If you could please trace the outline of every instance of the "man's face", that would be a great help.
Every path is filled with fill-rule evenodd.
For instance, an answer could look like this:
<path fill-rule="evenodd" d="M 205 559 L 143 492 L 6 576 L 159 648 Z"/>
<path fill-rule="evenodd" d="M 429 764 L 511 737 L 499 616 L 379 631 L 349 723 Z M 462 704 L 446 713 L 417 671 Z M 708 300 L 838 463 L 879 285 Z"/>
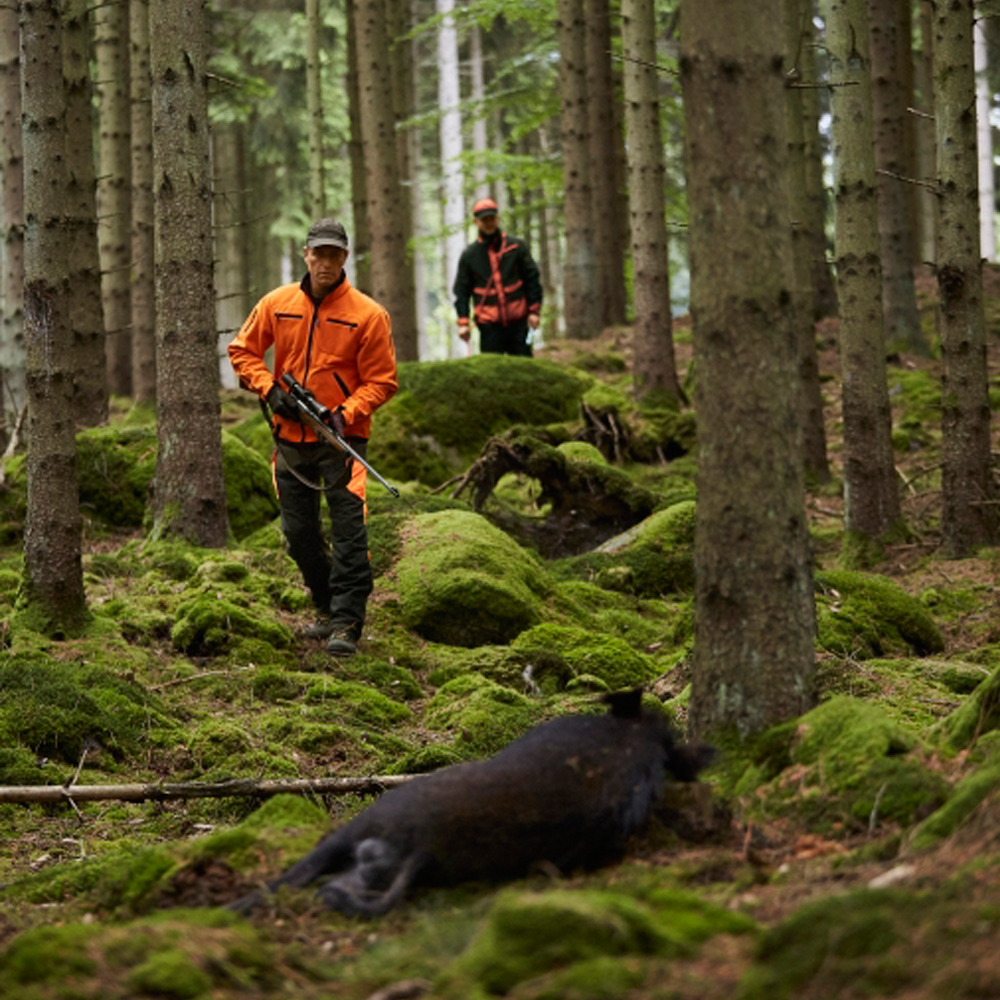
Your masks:
<path fill-rule="evenodd" d="M 490 236 L 497 231 L 499 224 L 497 213 L 482 215 L 476 217 L 476 222 L 479 232 L 485 236 Z"/>
<path fill-rule="evenodd" d="M 327 290 L 339 279 L 349 252 L 339 247 L 329 246 L 321 246 L 304 250 L 304 258 L 310 275 L 312 288 L 314 293 Z"/>

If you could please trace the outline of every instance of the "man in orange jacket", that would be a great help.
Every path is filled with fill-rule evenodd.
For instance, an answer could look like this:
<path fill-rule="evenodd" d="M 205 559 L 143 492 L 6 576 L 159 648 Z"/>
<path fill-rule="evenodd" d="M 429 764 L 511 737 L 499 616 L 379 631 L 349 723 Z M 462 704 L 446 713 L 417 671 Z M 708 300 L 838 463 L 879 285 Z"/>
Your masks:
<path fill-rule="evenodd" d="M 279 287 L 260 300 L 228 348 L 229 357 L 243 387 L 257 393 L 270 407 L 276 447 L 274 465 L 283 532 L 315 604 L 318 618 L 306 631 L 306 636 L 327 640 L 327 650 L 336 656 L 355 653 L 373 583 L 369 557 L 365 516 L 366 469 L 342 452 L 317 439 L 313 429 L 298 419 L 296 406 L 281 386 L 281 375 L 289 373 L 333 413 L 334 428 L 364 457 L 373 412 L 395 394 L 398 384 L 390 320 L 386 310 L 351 285 L 343 269 L 350 247 L 344 226 L 330 217 L 316 221 L 309 230 L 304 251 L 307 273 L 300 282 Z M 325 494 L 331 518 L 332 553 L 322 535 L 319 492 Z M 263 359 L 271 345 L 274 349 L 273 374 Z"/>
<path fill-rule="evenodd" d="M 476 242 L 468 246 L 461 256 L 453 286 L 460 338 L 468 342 L 470 338 L 469 301 L 471 297 L 475 321 L 480 333 L 481 352 L 533 356 L 532 337 L 539 324 L 542 296 L 542 288 L 538 268 L 525 242 L 502 231 L 499 222 L 497 203 L 491 198 L 483 198 L 473 205 L 473 214 L 479 234 Z"/>

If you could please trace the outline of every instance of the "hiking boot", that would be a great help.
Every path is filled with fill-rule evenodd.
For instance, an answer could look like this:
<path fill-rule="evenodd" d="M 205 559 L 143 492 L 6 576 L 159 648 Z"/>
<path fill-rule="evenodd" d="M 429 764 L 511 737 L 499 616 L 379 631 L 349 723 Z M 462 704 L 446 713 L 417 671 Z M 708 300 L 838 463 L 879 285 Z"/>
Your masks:
<path fill-rule="evenodd" d="M 311 639 L 323 640 L 328 638 L 334 630 L 334 626 L 331 617 L 327 614 L 319 613 L 315 622 L 306 628 L 304 632 L 305 637 Z"/>
<path fill-rule="evenodd" d="M 326 645 L 327 652 L 336 656 L 350 656 L 356 652 L 360 628 L 353 624 L 337 624 L 331 626 L 329 639 Z"/>

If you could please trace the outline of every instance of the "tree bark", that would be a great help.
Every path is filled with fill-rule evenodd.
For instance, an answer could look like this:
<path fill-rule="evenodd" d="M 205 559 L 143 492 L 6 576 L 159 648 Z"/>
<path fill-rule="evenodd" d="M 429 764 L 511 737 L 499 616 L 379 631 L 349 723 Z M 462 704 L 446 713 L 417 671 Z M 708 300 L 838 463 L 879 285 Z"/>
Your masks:
<path fill-rule="evenodd" d="M 132 357 L 132 391 L 137 402 L 150 403 L 155 402 L 156 386 L 155 355 L 154 218 L 149 18 L 149 0 L 129 0 L 131 112 L 131 285 L 130 306 Z"/>
<path fill-rule="evenodd" d="M 808 710 L 813 701 L 814 609 L 796 388 L 798 355 L 791 304 L 792 273 L 782 48 L 780 0 L 698 0 L 683 8 L 680 74 L 685 103 L 693 334 L 698 366 L 696 407 L 699 450 L 698 499 L 695 534 L 695 650 L 689 728 L 698 737 L 726 728 L 744 737 Z"/>
<path fill-rule="evenodd" d="M 305 0 L 306 32 L 306 86 L 309 152 L 309 187 L 310 217 L 315 220 L 325 217 L 326 209 L 324 174 L 322 84 L 320 49 L 321 27 L 320 0 Z"/>
<path fill-rule="evenodd" d="M 912 259 L 912 239 L 908 185 L 899 178 L 907 176 L 906 109 L 909 99 L 903 90 L 904 70 L 902 50 L 909 40 L 902 40 L 899 22 L 899 0 L 868 0 L 870 25 L 874 152 L 877 177 L 878 227 L 882 268 L 883 328 L 886 344 L 890 350 L 905 350 L 925 355 L 929 352 L 921 331 L 916 299 Z"/>
<path fill-rule="evenodd" d="M 474 107 L 472 125 L 472 150 L 476 158 L 474 172 L 474 196 L 476 200 L 488 197 L 492 194 L 487 179 L 486 161 L 488 150 L 487 118 L 482 105 L 485 95 L 485 78 L 481 28 L 478 23 L 473 23 L 469 29 L 471 96 Z"/>
<path fill-rule="evenodd" d="M 106 422 L 108 414 L 107 367 L 99 253 L 93 140 L 92 95 L 89 67 L 91 55 L 89 13 L 86 0 L 68 0 L 64 14 L 63 56 L 67 106 L 66 125 L 67 198 L 66 202 L 70 269 L 69 281 L 72 367 L 75 373 L 74 400 L 75 415 L 78 425 L 95 426 Z"/>
<path fill-rule="evenodd" d="M 351 176 L 352 212 L 354 223 L 351 256 L 354 262 L 356 287 L 371 295 L 371 239 L 367 215 L 367 177 L 365 165 L 358 79 L 357 22 L 357 8 L 360 0 L 345 0 L 346 7 L 348 64 L 346 84 L 348 95 L 350 126 L 349 155 Z"/>
<path fill-rule="evenodd" d="M 2 246 L 0 277 L 0 303 L 3 309 L 0 324 L 0 444 L 6 447 L 26 400 L 23 298 L 24 278 L 23 245 L 23 160 L 22 145 L 18 10 L 16 4 L 0 5 L 0 181 L 2 188 L 0 239 Z"/>
<path fill-rule="evenodd" d="M 441 193 L 442 197 L 446 288 L 450 290 L 456 276 L 460 257 L 466 245 L 464 186 L 462 166 L 463 141 L 461 120 L 458 38 L 453 16 L 454 0 L 436 0 L 436 11 L 441 20 L 437 32 L 439 131 L 441 158 Z M 463 357 L 467 348 L 459 337 L 457 325 L 453 321 L 448 324 L 448 357 Z"/>
<path fill-rule="evenodd" d="M 74 412 L 68 264 L 70 250 L 65 208 L 67 197 L 65 147 L 66 103 L 63 78 L 61 9 L 58 0 L 22 0 L 20 18 L 21 88 L 24 166 L 24 294 L 28 415 L 27 506 L 24 539 L 23 606 L 36 629 L 59 637 L 78 630 L 87 617 L 83 583 Z"/>
<path fill-rule="evenodd" d="M 665 219 L 665 173 L 656 64 L 654 0 L 622 0 L 622 34 L 625 111 L 629 173 L 629 196 L 634 308 L 633 341 L 633 388 L 638 398 L 665 395 L 676 405 L 681 397 L 674 358 L 667 239 Z"/>
<path fill-rule="evenodd" d="M 805 233 L 812 275 L 814 319 L 835 316 L 837 312 L 836 290 L 832 270 L 828 261 L 826 226 L 828 198 L 824 175 L 824 155 L 819 128 L 820 114 L 817 81 L 816 33 L 812 18 L 816 0 L 805 0 L 809 17 L 804 17 L 801 24 L 800 57 L 798 65 L 802 87 L 803 130 L 806 197 Z"/>
<path fill-rule="evenodd" d="M 97 191 L 104 312 L 108 361 L 107 375 L 110 392 L 125 396 L 132 395 L 130 275 L 131 225 L 130 79 L 128 65 L 127 4 L 109 3 L 95 7 L 98 106 L 99 116 L 99 179 Z"/>
<path fill-rule="evenodd" d="M 942 530 L 945 553 L 953 558 L 971 555 L 977 546 L 996 543 L 998 535 L 998 518 L 990 467 L 990 416 L 978 216 L 978 192 L 973 41 L 974 10 L 972 0 L 948 0 L 939 4 L 935 11 L 934 67 L 938 169 L 937 263 L 942 361 Z"/>
<path fill-rule="evenodd" d="M 584 0 L 558 0 L 559 89 L 564 181 L 565 256 L 563 274 L 565 327 L 567 336 L 578 339 L 589 339 L 601 333 L 601 321 L 596 293 L 598 279 L 596 264 L 592 215 L 593 195 L 590 174 L 589 126 L 586 90 L 586 24 L 584 16 Z"/>
<path fill-rule="evenodd" d="M 995 212 L 996 208 L 992 130 L 990 119 L 992 96 L 989 80 L 989 50 L 986 25 L 983 20 L 977 18 L 974 22 L 974 58 L 976 89 L 977 144 L 978 162 L 980 240 L 981 254 L 986 261 L 992 262 L 996 260 Z"/>
<path fill-rule="evenodd" d="M 914 116 L 914 140 L 918 179 L 925 183 L 918 188 L 914 242 L 914 264 L 931 263 L 935 260 L 936 246 L 935 220 L 937 207 L 935 192 L 928 186 L 936 176 L 936 148 L 934 114 L 935 104 L 933 85 L 933 17 L 930 4 L 921 4 L 919 23 L 922 49 L 915 56 L 916 109 L 921 113 Z"/>
<path fill-rule="evenodd" d="M 807 476 L 815 482 L 827 482 L 830 477 L 826 446 L 823 405 L 816 343 L 813 268 L 810 260 L 813 244 L 807 223 L 809 212 L 805 130 L 806 120 L 803 106 L 802 65 L 814 60 L 813 50 L 805 46 L 807 34 L 803 29 L 804 22 L 811 19 L 811 0 L 783 0 L 787 74 L 786 107 L 789 159 L 789 190 L 793 270 L 792 305 L 798 348 L 800 416 L 803 432 L 803 461 Z"/>
<path fill-rule="evenodd" d="M 154 537 L 179 537 L 199 546 L 220 547 L 227 543 L 228 517 L 222 476 L 219 383 L 213 286 L 206 64 L 206 18 L 204 0 L 160 0 L 150 8 L 155 218 L 156 346 L 158 450 L 154 487 Z"/>
<path fill-rule="evenodd" d="M 611 60 L 611 32 L 609 0 L 586 0 L 586 80 L 593 207 L 594 238 L 598 284 L 598 307 L 602 326 L 620 325 L 625 322 L 625 285 L 624 276 L 625 242 L 620 197 L 617 185 L 619 177 L 618 162 L 623 143 L 622 134 L 615 117 L 616 97 L 614 91 Z"/>
<path fill-rule="evenodd" d="M 399 226 L 405 207 L 402 191 L 395 134 L 395 121 L 391 99 L 392 77 L 385 21 L 384 0 L 355 0 L 360 115 L 367 185 L 367 217 L 371 241 L 371 295 L 391 314 L 397 355 L 400 361 L 417 360 L 418 341 L 410 249 L 399 237 Z"/>
<path fill-rule="evenodd" d="M 872 136 L 871 72 L 868 48 L 869 37 L 865 0 L 830 0 L 827 21 L 827 46 L 830 63 L 830 81 L 833 86 L 831 137 L 833 147 L 836 208 L 835 249 L 840 311 L 840 347 L 843 378 L 844 478 L 846 536 L 841 558 L 846 565 L 870 565 L 880 556 L 882 544 L 892 532 L 902 530 L 899 498 L 891 438 L 891 415 L 886 378 L 875 169 Z"/>

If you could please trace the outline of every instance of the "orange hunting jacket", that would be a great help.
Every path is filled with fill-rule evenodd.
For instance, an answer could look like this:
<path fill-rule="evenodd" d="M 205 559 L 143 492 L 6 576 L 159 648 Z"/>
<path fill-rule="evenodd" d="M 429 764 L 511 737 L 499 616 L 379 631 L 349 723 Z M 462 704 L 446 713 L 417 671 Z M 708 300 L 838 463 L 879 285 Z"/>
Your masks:
<path fill-rule="evenodd" d="M 394 395 L 398 387 L 395 354 L 389 315 L 380 305 L 350 285 L 346 275 L 316 308 L 309 292 L 308 274 L 300 283 L 280 286 L 259 301 L 228 348 L 230 360 L 242 386 L 264 397 L 285 372 L 289 372 L 331 410 L 342 406 L 347 436 L 369 437 L 372 413 Z M 294 443 L 316 441 L 316 435 L 309 426 L 274 415 L 279 438 Z M 274 345 L 274 373 L 265 365 L 264 354 Z M 350 391 L 346 398 L 333 373 L 337 373 Z"/>

